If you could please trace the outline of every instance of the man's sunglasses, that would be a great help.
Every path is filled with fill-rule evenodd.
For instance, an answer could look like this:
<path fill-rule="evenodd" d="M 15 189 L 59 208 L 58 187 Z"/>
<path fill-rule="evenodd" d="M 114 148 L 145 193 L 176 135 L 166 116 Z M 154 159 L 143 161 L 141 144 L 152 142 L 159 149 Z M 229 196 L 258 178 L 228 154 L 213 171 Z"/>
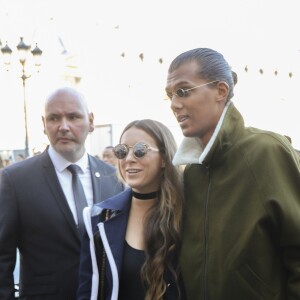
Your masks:
<path fill-rule="evenodd" d="M 180 98 L 183 98 L 187 96 L 189 91 L 205 86 L 210 85 L 210 84 L 218 82 L 220 80 L 217 80 L 213 81 L 196 86 L 188 89 L 179 88 L 175 93 L 169 94 L 168 93 L 168 97 L 171 101 L 175 95 L 176 96 Z"/>
<path fill-rule="evenodd" d="M 133 149 L 133 153 L 136 158 L 140 158 L 144 157 L 147 153 L 147 152 L 151 150 L 154 151 L 159 152 L 159 149 L 152 147 L 144 143 L 140 142 L 138 143 L 137 143 L 133 146 L 129 146 L 125 144 L 120 144 L 116 145 L 113 149 L 114 154 L 119 160 L 126 158 L 129 152 L 130 147 L 131 148 Z"/>

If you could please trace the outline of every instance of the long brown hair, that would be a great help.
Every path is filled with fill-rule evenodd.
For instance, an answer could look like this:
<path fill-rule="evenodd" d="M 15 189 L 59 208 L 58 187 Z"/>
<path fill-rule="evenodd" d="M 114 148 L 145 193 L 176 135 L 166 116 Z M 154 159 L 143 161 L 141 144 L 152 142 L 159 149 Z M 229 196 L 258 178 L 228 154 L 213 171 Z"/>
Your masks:
<path fill-rule="evenodd" d="M 168 268 L 177 283 L 177 287 L 179 292 L 178 283 L 178 270 L 173 267 L 171 260 L 172 256 L 178 248 L 180 236 L 180 229 L 183 203 L 182 180 L 182 173 L 180 167 L 173 166 L 172 160 L 177 148 L 176 142 L 169 128 L 160 122 L 148 119 L 134 121 L 128 124 L 123 131 L 120 138 L 121 139 L 123 134 L 130 128 L 135 127 L 144 131 L 152 137 L 156 142 L 165 163 L 164 171 L 162 175 L 159 193 L 158 200 L 147 213 L 145 220 L 145 228 L 144 232 L 146 260 L 141 269 L 141 277 L 146 287 L 146 293 L 145 300 L 162 300 L 167 288 L 167 284 L 164 280 L 164 273 Z"/>

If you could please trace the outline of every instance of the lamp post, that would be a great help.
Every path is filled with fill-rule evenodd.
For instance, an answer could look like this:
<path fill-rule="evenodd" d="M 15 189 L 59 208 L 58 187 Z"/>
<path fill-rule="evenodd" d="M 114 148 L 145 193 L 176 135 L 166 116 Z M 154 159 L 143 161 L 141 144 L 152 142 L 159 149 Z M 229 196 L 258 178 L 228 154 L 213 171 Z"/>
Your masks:
<path fill-rule="evenodd" d="M 27 54 L 31 47 L 30 45 L 26 45 L 23 40 L 23 37 L 21 37 L 17 47 L 19 54 L 19 60 L 21 64 L 22 68 L 22 76 L 21 76 L 23 87 L 23 106 L 24 110 L 25 132 L 25 156 L 28 157 L 29 155 L 28 129 L 27 116 L 26 92 L 26 80 L 32 76 L 30 75 L 26 75 L 25 66 L 26 64 Z M 11 48 L 8 46 L 7 41 L 5 46 L 1 48 L 1 51 L 4 56 L 5 57 L 4 62 L 7 67 L 7 71 L 10 64 L 10 60 L 12 52 Z M 42 52 L 38 47 L 36 43 L 36 46 L 31 52 L 35 60 L 35 66 L 39 68 L 41 64 L 40 62 L 40 58 L 42 54 Z"/>

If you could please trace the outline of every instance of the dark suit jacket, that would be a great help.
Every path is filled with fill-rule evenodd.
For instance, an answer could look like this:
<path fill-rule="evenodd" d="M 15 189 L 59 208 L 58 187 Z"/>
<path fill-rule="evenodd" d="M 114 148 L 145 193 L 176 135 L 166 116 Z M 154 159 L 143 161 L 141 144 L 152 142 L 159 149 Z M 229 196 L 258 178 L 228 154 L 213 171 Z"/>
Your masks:
<path fill-rule="evenodd" d="M 13 299 L 13 271 L 15 263 L 16 248 L 18 247 L 20 252 L 20 299 L 27 300 L 72 300 L 76 298 L 76 292 L 78 284 L 78 273 L 80 250 L 81 245 L 76 225 L 64 194 L 47 150 L 42 154 L 14 164 L 3 170 L 0 185 L 0 300 Z M 89 155 L 89 161 L 92 179 L 94 201 L 99 202 L 122 191 L 123 187 L 117 179 L 115 169 L 109 165 Z"/>

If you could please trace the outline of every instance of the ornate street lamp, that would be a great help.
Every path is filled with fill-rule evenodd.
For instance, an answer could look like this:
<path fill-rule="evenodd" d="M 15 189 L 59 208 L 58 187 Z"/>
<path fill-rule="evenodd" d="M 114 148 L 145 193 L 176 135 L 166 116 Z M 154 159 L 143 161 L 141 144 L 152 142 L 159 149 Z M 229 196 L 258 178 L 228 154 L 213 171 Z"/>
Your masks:
<path fill-rule="evenodd" d="M 8 70 L 10 64 L 10 60 L 12 51 L 10 47 L 7 45 L 7 41 L 6 44 L 2 49 L 1 47 L 1 50 L 4 56 L 4 63 L 6 66 L 8 72 Z"/>
<path fill-rule="evenodd" d="M 26 45 L 23 40 L 23 37 L 21 37 L 17 47 L 19 54 L 19 60 L 22 66 L 22 75 L 21 77 L 23 85 L 23 100 L 24 110 L 25 132 L 25 154 L 27 158 L 29 156 L 28 135 L 27 113 L 26 96 L 26 80 L 32 76 L 30 75 L 26 75 L 25 66 L 26 64 L 27 54 L 31 47 L 30 45 Z M 7 72 L 10 64 L 10 62 L 12 51 L 6 42 L 5 46 L 1 48 L 1 51 L 4 56 L 4 62 L 7 68 Z M 39 68 L 41 64 L 40 60 L 42 53 L 42 52 L 38 47 L 36 43 L 36 46 L 31 52 L 35 60 L 35 65 L 38 69 Z"/>

